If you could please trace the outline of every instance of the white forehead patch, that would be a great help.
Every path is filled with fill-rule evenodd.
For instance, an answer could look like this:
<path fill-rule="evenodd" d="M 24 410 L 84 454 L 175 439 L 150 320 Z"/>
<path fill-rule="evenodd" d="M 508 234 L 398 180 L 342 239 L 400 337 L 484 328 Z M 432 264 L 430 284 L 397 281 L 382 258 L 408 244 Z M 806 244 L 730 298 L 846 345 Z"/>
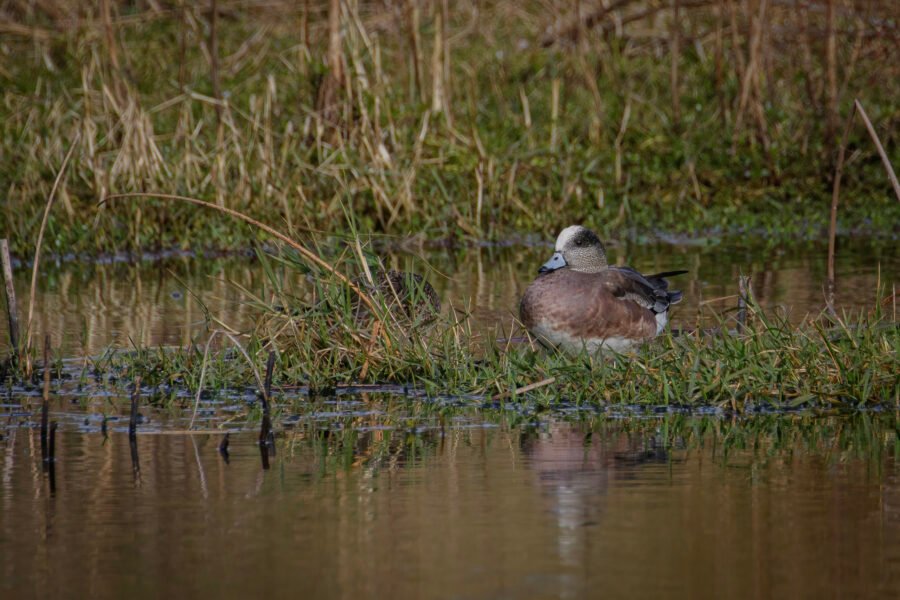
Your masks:
<path fill-rule="evenodd" d="M 555 251 L 562 251 L 567 245 L 580 231 L 584 229 L 581 225 L 574 225 L 563 229 L 556 240 Z"/>

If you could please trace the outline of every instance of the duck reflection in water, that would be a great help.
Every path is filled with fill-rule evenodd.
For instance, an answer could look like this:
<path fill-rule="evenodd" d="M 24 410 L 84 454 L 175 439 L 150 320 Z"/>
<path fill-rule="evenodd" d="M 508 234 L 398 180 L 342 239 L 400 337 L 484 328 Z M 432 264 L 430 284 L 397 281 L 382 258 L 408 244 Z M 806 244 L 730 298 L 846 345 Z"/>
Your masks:
<path fill-rule="evenodd" d="M 562 422 L 551 422 L 542 427 L 523 434 L 521 445 L 539 484 L 549 512 L 553 515 L 559 529 L 558 540 L 560 557 L 564 563 L 574 565 L 581 564 L 580 550 L 591 528 L 603 519 L 606 496 L 616 483 L 637 479 L 641 471 L 649 467 L 668 465 L 673 458 L 652 430 L 636 431 L 624 431 L 614 426 L 605 426 L 593 431 L 579 424 Z"/>

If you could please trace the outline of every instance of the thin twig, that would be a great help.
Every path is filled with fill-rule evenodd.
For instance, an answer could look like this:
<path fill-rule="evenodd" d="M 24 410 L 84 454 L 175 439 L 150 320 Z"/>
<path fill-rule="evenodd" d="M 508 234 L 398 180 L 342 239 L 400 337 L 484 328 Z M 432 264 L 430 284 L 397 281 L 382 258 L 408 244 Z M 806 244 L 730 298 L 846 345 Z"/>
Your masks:
<path fill-rule="evenodd" d="M 836 248 L 836 235 L 837 213 L 846 147 L 853 119 L 856 109 L 856 104 L 847 119 L 840 143 L 834 176 L 828 239 L 827 273 L 826 290 L 826 305 L 829 312 L 834 316 L 835 268 L 834 264 Z"/>
<path fill-rule="evenodd" d="M 205 378 L 210 347 L 214 338 L 221 331 L 217 330 L 212 333 L 205 347 L 198 387 L 195 397 L 195 403 L 188 429 L 193 430 L 195 419 L 197 414 Z"/>
<path fill-rule="evenodd" d="M 557 382 L 555 377 L 550 377 L 534 383 L 502 393 L 496 396 L 492 397 L 492 400 L 496 400 L 503 399 L 507 397 L 514 397 Z"/>
<path fill-rule="evenodd" d="M 81 133 L 77 132 L 58 172 L 46 204 L 37 240 L 33 265 L 29 302 L 29 307 L 26 325 L 26 335 L 25 352 L 27 354 L 31 346 L 32 328 L 31 327 L 32 323 L 40 255 L 44 233 L 46 228 L 49 216 L 58 187 L 66 170 L 67 165 L 72 155 Z"/>
<path fill-rule="evenodd" d="M 896 197 L 900 201 L 900 183 L 883 146 L 873 126 L 860 101 L 857 98 L 854 103 L 854 107 L 858 112 L 862 118 L 884 165 L 886 171 Z"/>
<path fill-rule="evenodd" d="M 238 211 L 194 198 L 179 195 L 143 192 L 128 193 L 108 195 L 100 204 L 110 200 L 125 198 L 137 198 L 146 197 L 167 200 L 174 200 L 188 202 L 222 212 L 259 228 L 288 245 L 310 261 L 329 272 L 350 288 L 360 299 L 377 316 L 378 312 L 371 298 L 347 277 L 330 265 L 317 255 L 279 231 Z"/>
<path fill-rule="evenodd" d="M 138 405 L 140 390 L 141 377 L 137 376 L 134 380 L 134 385 L 130 401 L 129 438 L 133 440 L 136 435 L 138 415 Z"/>

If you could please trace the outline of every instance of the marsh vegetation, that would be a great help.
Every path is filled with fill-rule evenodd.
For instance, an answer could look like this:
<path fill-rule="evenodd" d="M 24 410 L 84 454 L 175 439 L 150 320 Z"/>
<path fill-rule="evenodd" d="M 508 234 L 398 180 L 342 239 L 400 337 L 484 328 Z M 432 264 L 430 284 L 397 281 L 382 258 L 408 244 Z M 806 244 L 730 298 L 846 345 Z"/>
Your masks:
<path fill-rule="evenodd" d="M 897 322 L 900 188 L 892 169 L 900 157 L 900 3 L 893 0 L 387 0 L 0 0 L 0 243 L 6 303 L 0 345 L 0 596 L 241 597 L 292 593 L 320 597 L 695 597 L 897 596 L 900 529 L 900 329 Z M 610 264 L 652 273 L 684 269 L 676 287 L 685 293 L 663 334 L 627 354 L 565 354 L 539 346 L 518 323 L 517 305 L 561 228 L 578 222 L 601 234 Z"/>
<path fill-rule="evenodd" d="M 160 201 L 99 203 L 113 193 L 150 192 L 188 195 L 244 212 L 297 238 L 345 230 L 348 211 L 365 231 L 421 236 L 425 241 L 503 239 L 526 232 L 553 236 L 565 223 L 584 222 L 607 240 L 664 231 L 700 236 L 751 233 L 786 239 L 821 235 L 828 223 L 827 207 L 841 131 L 856 98 L 861 101 L 895 164 L 897 130 L 897 5 L 890 0 L 798 2 L 584 2 L 403 2 L 117 2 L 105 0 L 96 6 L 79 2 L 7 3 L 3 16 L 0 186 L 6 199 L 1 210 L 14 253 L 27 257 L 56 173 L 68 151 L 73 151 L 48 223 L 49 251 L 60 254 L 147 248 L 239 248 L 256 238 L 256 232 L 187 206 Z M 900 211 L 865 128 L 859 122 L 849 133 L 840 230 L 895 236 Z"/>
<path fill-rule="evenodd" d="M 555 402 L 747 407 L 887 405 L 898 401 L 895 272 L 874 282 L 866 307 L 843 313 L 829 301 L 800 322 L 759 306 L 748 289 L 740 322 L 727 304 L 646 346 L 632 359 L 566 358 L 522 342 L 514 321 L 493 330 L 473 329 L 466 300 L 447 306 L 433 323 L 397 318 L 388 296 L 371 294 L 376 276 L 390 268 L 379 254 L 387 244 L 412 249 L 406 266 L 431 278 L 422 250 L 512 239 L 533 243 L 571 222 L 585 222 L 614 243 L 660 237 L 694 243 L 753 238 L 773 244 L 824 237 L 840 171 L 839 235 L 864 235 L 887 247 L 896 239 L 900 208 L 884 169 L 897 157 L 896 64 L 889 60 L 899 37 L 894 2 L 616 2 L 609 6 L 582 2 L 302 2 L 119 3 L 107 0 L 94 7 L 66 1 L 37 7 L 15 2 L 4 7 L 3 86 L 0 186 L 7 198 L 1 210 L 13 253 L 30 266 L 37 228 L 50 257 L 170 248 L 232 250 L 254 247 L 266 276 L 261 288 L 239 290 L 253 324 L 239 330 L 197 298 L 206 327 L 175 350 L 143 346 L 99 362 L 122 376 L 141 375 L 146 385 L 178 383 L 199 396 L 201 387 L 237 387 L 259 380 L 270 351 L 277 354 L 275 381 L 325 392 L 339 385 L 389 383 L 443 393 L 512 400 L 525 391 L 540 404 Z M 40 361 L 35 331 L 26 331 L 6 374 L 27 379 Z M 866 128 L 853 112 L 865 105 Z"/>

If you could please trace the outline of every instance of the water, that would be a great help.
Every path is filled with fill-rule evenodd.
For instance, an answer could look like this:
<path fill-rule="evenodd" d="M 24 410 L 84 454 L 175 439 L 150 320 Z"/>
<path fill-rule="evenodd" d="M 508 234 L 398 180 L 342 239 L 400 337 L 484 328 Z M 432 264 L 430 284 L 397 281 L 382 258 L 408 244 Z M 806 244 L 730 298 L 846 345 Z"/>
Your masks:
<path fill-rule="evenodd" d="M 185 345 L 206 335 L 205 310 L 235 329 L 250 330 L 256 315 L 241 288 L 261 295 L 266 277 L 255 257 L 219 260 L 178 259 L 134 264 L 48 264 L 42 269 L 35 302 L 36 340 L 41 340 L 45 332 L 51 334 L 54 347 L 67 356 L 96 355 L 108 347 Z M 765 308 L 780 311 L 795 323 L 819 313 L 824 307 L 825 246 L 813 243 L 788 247 L 703 246 L 658 244 L 609 247 L 610 262 L 630 265 L 647 273 L 686 268 L 690 273 L 674 279 L 672 286 L 685 291 L 685 299 L 673 312 L 673 327 L 715 326 L 718 316 L 736 304 L 737 276 L 752 272 L 755 296 Z M 521 294 L 552 250 L 544 245 L 515 245 L 502 247 L 395 251 L 386 254 L 389 266 L 423 273 L 441 294 L 445 306 L 471 311 L 474 330 L 496 328 L 510 334 Z M 860 239 L 843 239 L 837 261 L 838 285 L 836 303 L 840 309 L 872 308 L 879 282 L 888 290 L 900 279 L 900 257 L 887 242 Z M 24 320 L 31 272 L 21 267 L 17 272 L 16 287 Z M 5 318 L 0 326 L 0 352 L 8 347 Z"/>
<path fill-rule="evenodd" d="M 858 416 L 849 418 L 761 417 L 741 424 L 712 418 L 592 419 L 570 422 L 557 417 L 513 425 L 505 417 L 463 413 L 440 427 L 428 422 L 417 432 L 381 427 L 324 433 L 321 423 L 302 421 L 279 437 L 270 470 L 262 470 L 255 432 L 231 435 L 229 462 L 218 453 L 219 436 L 138 434 L 139 473 L 134 470 L 126 433 L 83 433 L 65 425 L 58 435 L 52 492 L 49 473 L 42 471 L 37 432 L 23 427 L 7 426 L 0 447 L 0 593 L 7 598 L 68 596 L 97 598 L 220 597 L 576 598 L 592 596 L 689 598 L 814 597 L 895 597 L 900 590 L 900 469 L 895 417 Z M 358 425 L 378 425 L 380 418 L 357 418 Z"/>
<path fill-rule="evenodd" d="M 248 415 L 253 390 L 204 398 L 194 416 L 192 396 L 183 389 L 170 407 L 142 404 L 140 425 L 133 446 L 127 435 L 128 400 L 94 383 L 80 384 L 78 360 L 67 362 L 75 379 L 54 383 L 49 420 L 58 423 L 54 463 L 42 462 L 39 389 L 0 389 L 0 598 L 66 596 L 99 598 L 220 597 L 579 598 L 592 596 L 690 598 L 749 597 L 896 597 L 900 592 L 900 414 L 870 413 L 827 417 L 798 414 L 736 418 L 720 415 L 630 415 L 604 408 L 539 413 L 516 404 L 502 412 L 463 398 L 410 398 L 399 386 L 391 390 L 352 389 L 320 401 L 288 397 L 266 470 L 257 441 L 258 419 Z M 265 276 L 254 258 L 237 257 L 214 261 L 180 259 L 138 264 L 65 264 L 43 268 L 35 304 L 37 335 L 49 332 L 58 355 L 98 354 L 108 346 L 185 345 L 206 335 L 205 309 L 232 327 L 248 330 L 256 317 L 241 288 L 260 294 Z M 647 272 L 686 268 L 692 272 L 678 281 L 686 296 L 672 319 L 676 327 L 708 323 L 733 304 L 738 273 L 753 272 L 755 293 L 762 304 L 796 322 L 823 309 L 824 250 L 818 245 L 787 248 L 658 245 L 611 248 L 610 255 Z M 475 328 L 509 331 L 519 296 L 550 249 L 539 245 L 390 254 L 390 266 L 426 272 L 447 305 L 471 310 Z M 838 264 L 838 305 L 846 309 L 869 309 L 879 282 L 890 289 L 900 274 L 900 260 L 892 250 L 860 240 L 843 243 Z M 21 298 L 27 298 L 28 274 L 21 269 L 16 283 Z M 228 457 L 219 452 L 222 431 L 230 431 Z M 191 423 L 213 434 L 184 432 Z"/>

